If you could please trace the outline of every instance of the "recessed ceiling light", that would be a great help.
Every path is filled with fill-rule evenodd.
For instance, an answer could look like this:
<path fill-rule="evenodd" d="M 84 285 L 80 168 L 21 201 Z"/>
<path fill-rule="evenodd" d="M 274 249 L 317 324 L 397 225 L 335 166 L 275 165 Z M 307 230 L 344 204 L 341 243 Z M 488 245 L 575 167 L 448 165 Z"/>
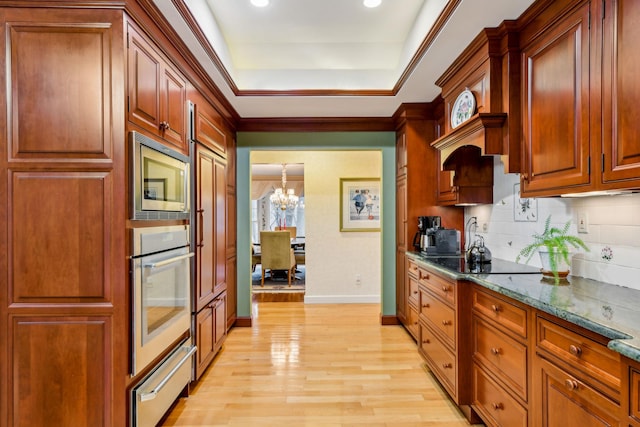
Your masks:
<path fill-rule="evenodd" d="M 251 4 L 254 6 L 259 7 L 263 7 L 268 6 L 269 2 L 269 0 L 251 0 Z"/>
<path fill-rule="evenodd" d="M 365 6 L 369 8 L 373 8 L 378 7 L 381 3 L 382 0 L 363 0 L 364 7 Z"/>

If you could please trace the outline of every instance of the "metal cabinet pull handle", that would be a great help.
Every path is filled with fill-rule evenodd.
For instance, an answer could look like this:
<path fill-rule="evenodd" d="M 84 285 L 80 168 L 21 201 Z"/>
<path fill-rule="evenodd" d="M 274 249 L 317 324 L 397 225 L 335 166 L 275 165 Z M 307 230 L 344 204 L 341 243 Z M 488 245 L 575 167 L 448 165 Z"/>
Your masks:
<path fill-rule="evenodd" d="M 491 348 L 491 350 L 490 350 L 492 354 L 497 356 L 498 355 L 501 353 L 501 349 L 499 348 L 493 347 L 495 348 Z"/>
<path fill-rule="evenodd" d="M 495 304 L 492 304 L 491 307 L 492 310 L 496 313 L 500 312 L 502 309 L 501 307 Z"/>
<path fill-rule="evenodd" d="M 425 339 L 421 342 L 423 342 L 423 344 L 429 344 L 430 342 L 430 340 L 429 339 Z"/>
<path fill-rule="evenodd" d="M 571 379 L 567 379 L 566 381 L 565 379 L 565 386 L 570 390 L 577 390 L 579 387 L 579 385 L 577 381 Z"/>
<path fill-rule="evenodd" d="M 197 347 L 193 345 L 187 353 L 167 375 L 151 392 L 145 393 L 140 394 L 140 401 L 142 402 L 150 400 L 155 399 L 157 395 L 160 391 L 169 381 L 176 373 L 191 357 L 196 351 Z"/>
<path fill-rule="evenodd" d="M 450 288 L 448 286 L 444 285 L 442 287 L 442 291 L 446 293 L 447 292 L 449 292 Z"/>
<path fill-rule="evenodd" d="M 425 303 L 421 306 L 424 308 L 430 308 L 430 304 L 426 303 Z"/>
<path fill-rule="evenodd" d="M 144 267 L 152 269 L 165 266 L 194 256 L 195 254 L 192 252 L 187 254 L 175 257 L 165 260 L 154 263 L 145 264 Z"/>
<path fill-rule="evenodd" d="M 442 366 L 444 369 L 448 369 L 452 368 L 452 364 L 450 363 L 443 363 Z"/>
<path fill-rule="evenodd" d="M 443 320 L 442 323 L 443 326 L 447 326 L 452 324 L 452 321 L 450 320 Z"/>
<path fill-rule="evenodd" d="M 504 405 L 501 403 L 493 403 L 491 404 L 494 410 L 500 410 L 504 409 Z"/>
<path fill-rule="evenodd" d="M 573 345 L 570 345 L 569 348 L 569 352 L 573 355 L 577 357 L 580 357 L 582 353 L 582 351 L 581 347 Z"/>

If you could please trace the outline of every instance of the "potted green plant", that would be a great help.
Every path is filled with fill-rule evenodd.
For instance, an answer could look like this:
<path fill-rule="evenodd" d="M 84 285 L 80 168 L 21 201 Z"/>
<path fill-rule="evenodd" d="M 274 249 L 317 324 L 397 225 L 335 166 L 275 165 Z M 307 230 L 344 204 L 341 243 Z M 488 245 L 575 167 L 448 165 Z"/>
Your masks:
<path fill-rule="evenodd" d="M 571 224 L 571 220 L 567 221 L 563 228 L 551 227 L 551 216 L 546 218 L 544 230 L 541 234 L 534 233 L 533 236 L 534 241 L 522 249 L 516 259 L 518 263 L 522 257 L 526 258 L 525 263 L 529 262 L 534 253 L 538 252 L 542 263 L 542 272 L 543 276 L 549 278 L 553 277 L 557 285 L 561 278 L 565 278 L 569 272 L 571 249 L 582 249 L 589 251 L 588 247 L 579 237 L 567 234 Z"/>

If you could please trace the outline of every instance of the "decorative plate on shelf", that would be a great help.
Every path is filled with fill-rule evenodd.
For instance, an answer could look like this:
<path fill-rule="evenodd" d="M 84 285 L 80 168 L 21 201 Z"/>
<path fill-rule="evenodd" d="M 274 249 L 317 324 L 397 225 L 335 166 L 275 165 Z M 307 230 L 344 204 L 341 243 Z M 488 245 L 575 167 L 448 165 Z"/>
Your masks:
<path fill-rule="evenodd" d="M 475 99 L 473 93 L 469 89 L 465 89 L 457 98 L 453 106 L 451 113 L 451 124 L 452 130 L 470 118 L 474 114 L 476 105 Z"/>

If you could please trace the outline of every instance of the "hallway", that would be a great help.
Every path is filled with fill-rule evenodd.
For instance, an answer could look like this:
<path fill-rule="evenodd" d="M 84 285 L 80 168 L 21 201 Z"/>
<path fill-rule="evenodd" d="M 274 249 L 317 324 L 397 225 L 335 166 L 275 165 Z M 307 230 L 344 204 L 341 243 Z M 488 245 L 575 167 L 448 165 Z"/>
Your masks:
<path fill-rule="evenodd" d="M 306 305 L 300 302 L 253 303 L 253 328 L 233 328 L 220 354 L 193 390 L 190 397 L 179 401 L 162 425 L 169 426 L 415 426 L 461 427 L 469 425 L 430 374 L 425 373 L 415 343 L 401 326 L 379 326 L 379 304 L 356 304 Z"/>

